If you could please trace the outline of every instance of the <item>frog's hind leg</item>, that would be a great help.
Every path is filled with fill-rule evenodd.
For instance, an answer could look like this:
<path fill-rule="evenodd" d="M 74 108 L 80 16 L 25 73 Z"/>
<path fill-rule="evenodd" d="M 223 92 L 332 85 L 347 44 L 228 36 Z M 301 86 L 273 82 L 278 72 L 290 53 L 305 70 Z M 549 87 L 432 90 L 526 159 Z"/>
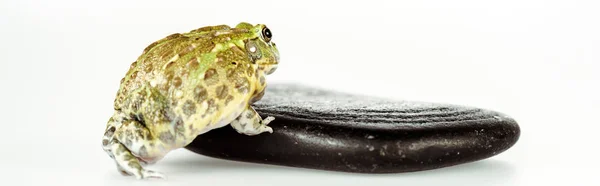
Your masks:
<path fill-rule="evenodd" d="M 110 143 L 112 140 L 115 132 L 118 127 L 120 127 L 121 123 L 120 118 L 122 118 L 121 114 L 120 114 L 116 112 L 109 120 L 106 127 L 105 132 L 102 139 L 102 147 L 103 149 L 110 157 L 114 159 L 114 155 L 111 149 Z"/>
<path fill-rule="evenodd" d="M 143 163 L 136 157 L 121 143 L 117 140 L 113 138 L 111 149 L 115 152 L 114 156 L 115 156 L 114 160 L 116 161 L 118 169 L 123 175 L 131 175 L 131 174 L 135 175 L 137 179 L 152 178 L 165 178 L 165 175 L 163 173 L 157 172 L 150 170 L 144 169 L 142 166 Z"/>
<path fill-rule="evenodd" d="M 114 159 L 117 165 L 117 168 L 122 175 L 134 175 L 137 179 L 150 178 L 165 178 L 164 174 L 150 170 L 146 170 L 142 166 L 148 163 L 152 163 L 161 158 L 163 153 L 155 147 L 159 145 L 154 142 L 153 138 L 147 128 L 139 122 L 133 119 L 128 119 L 125 117 L 117 117 L 113 116 L 109 122 L 103 139 L 103 149 L 108 153 L 110 157 Z"/>
<path fill-rule="evenodd" d="M 116 130 L 120 125 L 120 122 L 117 122 L 117 118 L 119 118 L 120 117 L 116 114 L 112 117 L 111 117 L 107 124 L 107 129 L 106 127 L 105 132 L 102 141 L 102 147 L 105 152 L 113 159 L 115 157 L 112 150 L 111 146 L 111 142 L 113 139 L 114 134 Z M 123 168 L 119 165 L 117 163 L 117 168 L 119 172 L 123 175 L 127 176 L 131 176 L 132 174 L 128 172 Z"/>
<path fill-rule="evenodd" d="M 273 131 L 271 127 L 267 126 L 267 125 L 276 118 L 270 116 L 263 119 L 261 117 L 249 104 L 244 111 L 233 121 L 231 122 L 231 126 L 239 133 L 247 135 L 257 135 L 266 132 L 272 133 Z"/>

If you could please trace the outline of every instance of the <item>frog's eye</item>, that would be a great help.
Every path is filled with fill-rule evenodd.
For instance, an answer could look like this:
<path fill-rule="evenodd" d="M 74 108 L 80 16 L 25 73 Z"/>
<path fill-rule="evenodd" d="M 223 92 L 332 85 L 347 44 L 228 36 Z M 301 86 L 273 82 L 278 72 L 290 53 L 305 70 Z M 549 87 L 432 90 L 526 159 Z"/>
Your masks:
<path fill-rule="evenodd" d="M 270 42 L 272 35 L 271 30 L 266 27 L 265 26 L 262 30 L 262 34 L 266 42 Z"/>

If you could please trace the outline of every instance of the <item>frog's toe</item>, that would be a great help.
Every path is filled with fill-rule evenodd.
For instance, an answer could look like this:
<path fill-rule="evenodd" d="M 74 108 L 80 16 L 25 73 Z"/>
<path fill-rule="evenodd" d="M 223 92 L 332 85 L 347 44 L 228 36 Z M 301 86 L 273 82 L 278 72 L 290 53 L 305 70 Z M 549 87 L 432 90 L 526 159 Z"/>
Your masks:
<path fill-rule="evenodd" d="M 166 175 L 160 172 L 158 172 L 150 170 L 142 170 L 141 173 L 141 175 L 136 178 L 141 179 L 147 179 L 151 178 L 160 179 L 166 179 Z"/>
<path fill-rule="evenodd" d="M 266 117 L 266 118 L 262 120 L 262 124 L 264 125 L 267 125 L 274 120 L 275 120 L 275 118 L 271 116 L 270 116 Z"/>
<path fill-rule="evenodd" d="M 273 133 L 273 129 L 270 127 L 265 125 L 261 125 L 259 128 L 254 131 L 253 135 L 256 135 L 267 132 L 269 133 Z"/>
<path fill-rule="evenodd" d="M 273 133 L 273 129 L 270 127 L 266 126 L 264 130 L 263 128 L 263 132 L 266 132 Z"/>

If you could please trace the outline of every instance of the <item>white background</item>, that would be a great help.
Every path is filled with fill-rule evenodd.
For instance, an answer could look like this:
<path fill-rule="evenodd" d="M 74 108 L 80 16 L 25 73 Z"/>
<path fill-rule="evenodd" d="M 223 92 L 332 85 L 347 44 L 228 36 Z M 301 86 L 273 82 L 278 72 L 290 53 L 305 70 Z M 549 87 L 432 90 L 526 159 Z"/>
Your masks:
<path fill-rule="evenodd" d="M 598 1 L 519 0 L 491 1 L 466 0 L 406 1 L 241 1 L 65 1 L 3 0 L 0 4 L 0 71 L 2 131 L 0 143 L 0 185 L 316 185 L 599 185 L 598 131 L 600 63 L 600 7 Z M 241 21 L 268 24 L 281 53 L 281 63 L 278 70 L 268 78 L 269 82 L 296 82 L 343 91 L 402 99 L 459 104 L 497 110 L 514 117 L 521 125 L 522 135 L 517 144 L 506 152 L 482 161 L 436 170 L 402 174 L 371 175 L 342 173 L 234 162 L 203 157 L 182 149 L 175 151 L 151 168 L 166 173 L 169 180 L 138 181 L 118 174 L 112 161 L 101 149 L 100 144 L 105 124 L 112 112 L 112 103 L 119 81 L 132 63 L 147 45 L 174 32 L 184 32 L 207 25 L 222 24 L 234 25 Z"/>

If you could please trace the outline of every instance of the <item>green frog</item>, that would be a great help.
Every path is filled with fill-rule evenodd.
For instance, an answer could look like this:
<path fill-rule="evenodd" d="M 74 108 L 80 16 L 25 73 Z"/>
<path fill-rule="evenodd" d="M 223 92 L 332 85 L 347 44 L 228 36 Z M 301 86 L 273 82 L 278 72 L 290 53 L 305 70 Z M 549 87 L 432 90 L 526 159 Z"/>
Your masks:
<path fill-rule="evenodd" d="M 272 31 L 263 24 L 254 25 L 243 22 L 232 27 L 225 25 L 207 26 L 184 33 L 174 33 L 147 46 L 137 60 L 131 64 L 127 73 L 121 80 L 114 104 L 114 113 L 108 121 L 102 141 L 103 150 L 116 162 L 117 170 L 124 175 L 134 175 L 137 179 L 156 178 L 165 178 L 165 174 L 144 168 L 144 166 L 155 163 L 172 150 L 184 147 L 198 136 L 210 130 L 230 125 L 239 133 L 247 135 L 255 135 L 274 132 L 268 125 L 274 118 L 269 116 L 263 119 L 250 105 L 261 99 L 264 94 L 266 83 L 265 76 L 276 71 L 279 61 L 279 53 L 276 45 L 272 40 Z"/>

